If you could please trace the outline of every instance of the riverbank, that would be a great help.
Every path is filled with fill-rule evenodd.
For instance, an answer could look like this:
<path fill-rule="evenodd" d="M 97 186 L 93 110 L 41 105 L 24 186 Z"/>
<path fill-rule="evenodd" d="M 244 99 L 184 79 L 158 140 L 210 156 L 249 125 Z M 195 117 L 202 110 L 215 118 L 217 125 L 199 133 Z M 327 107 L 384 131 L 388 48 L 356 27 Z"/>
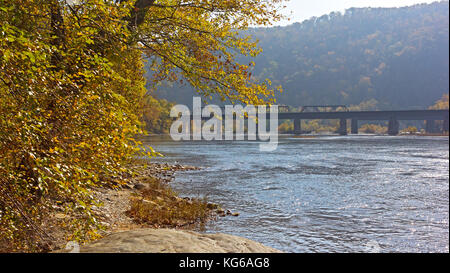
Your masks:
<path fill-rule="evenodd" d="M 223 234 L 203 234 L 194 232 L 191 230 L 201 230 L 206 221 L 213 221 L 221 217 L 238 217 L 238 213 L 234 213 L 204 199 L 181 197 L 170 188 L 170 183 L 174 178 L 176 172 L 198 170 L 198 167 L 156 163 L 142 164 L 137 163 L 129 168 L 136 174 L 127 181 L 116 188 L 99 188 L 94 190 L 95 197 L 103 205 L 94 208 L 94 212 L 104 228 L 100 233 L 101 239 L 87 244 L 81 247 L 81 252 L 222 252 L 243 253 L 254 252 L 278 252 L 276 250 L 244 238 Z M 64 239 L 62 230 L 55 230 L 52 235 L 56 238 L 58 246 L 54 252 L 67 252 L 71 250 Z M 65 218 L 63 213 L 55 213 L 54 218 Z"/>

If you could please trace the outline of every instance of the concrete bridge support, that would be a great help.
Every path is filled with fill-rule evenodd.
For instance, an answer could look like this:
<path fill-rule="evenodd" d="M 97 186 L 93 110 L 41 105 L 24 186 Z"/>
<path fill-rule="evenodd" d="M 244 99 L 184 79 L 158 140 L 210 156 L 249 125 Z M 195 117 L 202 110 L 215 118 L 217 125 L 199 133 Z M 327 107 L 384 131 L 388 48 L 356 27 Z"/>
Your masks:
<path fill-rule="evenodd" d="M 426 123 L 426 129 L 425 127 L 426 133 L 431 133 L 431 134 L 435 133 L 439 133 L 437 132 L 439 131 L 437 127 L 438 127 L 435 120 L 427 120 Z"/>
<path fill-rule="evenodd" d="M 299 135 L 301 134 L 301 119 L 295 119 L 294 122 L 294 134 Z"/>
<path fill-rule="evenodd" d="M 345 119 L 340 119 L 340 126 L 338 131 L 339 135 L 347 135 L 347 120 Z"/>
<path fill-rule="evenodd" d="M 391 118 L 389 121 L 388 130 L 388 134 L 392 136 L 400 134 L 399 133 L 399 123 L 397 119 L 395 118 Z"/>
<path fill-rule="evenodd" d="M 356 119 L 352 119 L 351 122 L 351 134 L 358 134 L 358 120 Z"/>

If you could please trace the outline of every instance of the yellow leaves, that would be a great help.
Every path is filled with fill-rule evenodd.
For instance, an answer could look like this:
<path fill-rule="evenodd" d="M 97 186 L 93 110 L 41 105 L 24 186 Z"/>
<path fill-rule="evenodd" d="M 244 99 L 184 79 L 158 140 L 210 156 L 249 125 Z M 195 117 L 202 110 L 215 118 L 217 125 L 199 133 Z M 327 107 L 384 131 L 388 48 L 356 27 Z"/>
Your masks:
<path fill-rule="evenodd" d="M 155 151 L 152 147 L 148 147 L 149 150 L 151 150 L 147 152 L 147 156 L 151 158 L 154 157 L 162 157 L 164 156 L 160 153 Z"/>
<path fill-rule="evenodd" d="M 0 81 L 0 154 L 1 190 L 10 187 L 14 200 L 23 201 L 24 212 L 39 211 L 55 197 L 83 204 L 86 210 L 94 201 L 87 188 L 99 185 L 99 177 L 119 177 L 123 171 L 121 166 L 136 153 L 136 145 L 131 145 L 134 135 L 139 132 L 139 103 L 145 91 L 144 87 L 143 68 L 140 51 L 123 40 L 128 34 L 123 22 L 118 21 L 125 9 L 115 10 L 104 1 L 88 0 L 90 4 L 102 4 L 105 8 L 100 10 L 88 5 L 80 8 L 79 19 L 68 10 L 63 12 L 65 28 L 64 46 L 56 46 L 51 43 L 56 38 L 50 25 L 49 2 L 44 1 L 24 0 L 20 9 L 8 9 L 12 12 L 4 13 L 4 1 L 0 3 L 0 77 L 5 81 Z M 93 221 L 74 226 L 87 230 L 93 228 Z M 9 221 L 10 225 L 21 226 L 21 216 Z M 7 204 L 7 209 L 13 216 L 15 208 Z M 48 192 L 39 199 L 33 197 Z M 87 215 L 84 219 L 93 220 L 92 216 Z M 6 221 L 2 213 L 0 222 Z M 41 4 L 43 9 L 34 9 Z M 69 202 L 66 209 L 72 210 Z M 29 215 L 35 221 L 39 221 L 39 217 L 34 218 Z M 38 16 L 25 16 L 32 13 Z M 102 183 L 111 183 L 111 179 Z"/>
<path fill-rule="evenodd" d="M 65 152 L 65 150 L 57 146 L 54 147 L 49 149 L 49 153 L 54 154 L 60 154 Z"/>
<path fill-rule="evenodd" d="M 443 94 L 442 98 L 435 103 L 434 105 L 429 108 L 431 109 L 438 110 L 449 109 L 449 94 Z"/>
<path fill-rule="evenodd" d="M 87 97 L 88 102 L 89 101 L 92 101 L 100 99 L 100 96 L 96 95 L 91 95 Z"/>
<path fill-rule="evenodd" d="M 152 149 L 140 149 L 141 144 L 133 138 L 142 131 L 141 117 L 145 85 L 142 50 L 146 52 L 154 86 L 161 80 L 185 80 L 206 96 L 258 104 L 270 102 L 275 92 L 270 81 L 259 83 L 253 81 L 251 74 L 254 63 L 243 65 L 236 61 L 236 55 L 255 56 L 261 51 L 251 37 L 242 37 L 236 30 L 260 23 L 266 24 L 278 18 L 276 7 L 281 1 L 276 0 L 264 1 L 249 0 L 211 1 L 191 0 L 189 5 L 180 6 L 178 0 L 158 0 L 159 6 L 151 6 L 144 23 L 136 28 L 128 28 L 125 18 L 129 17 L 135 1 L 123 1 L 119 4 L 101 0 L 86 0 L 74 11 L 65 6 L 58 6 L 61 1 L 21 0 L 0 2 L 0 79 L 0 154 L 0 175 L 11 188 L 10 194 L 23 202 L 26 211 L 35 216 L 34 220 L 39 222 L 36 212 L 43 208 L 55 197 L 70 201 L 66 206 L 67 212 L 84 213 L 84 220 L 70 225 L 75 238 L 82 239 L 81 234 L 88 234 L 95 229 L 95 218 L 88 212 L 94 201 L 88 188 L 100 185 L 100 176 L 105 184 L 112 183 L 111 177 L 121 178 L 125 164 L 135 155 L 153 157 L 162 155 Z M 165 111 L 151 107 L 167 108 L 168 102 L 157 102 L 145 110 L 150 120 L 166 115 Z M 52 25 L 51 12 L 60 7 L 62 19 L 60 27 L 64 29 L 64 35 L 57 33 Z M 24 224 L 19 216 L 8 222 L 11 226 Z M 33 197 L 46 192 L 38 201 Z M 11 216 L 15 209 L 8 207 Z M 73 210 L 78 206 L 80 211 Z"/>
<path fill-rule="evenodd" d="M 154 85 L 163 80 L 178 81 L 178 77 L 173 76 L 172 72 L 176 71 L 204 96 L 210 96 L 215 95 L 232 101 L 255 102 L 270 101 L 277 89 L 270 89 L 271 82 L 259 84 L 252 82 L 251 76 L 252 62 L 249 66 L 239 64 L 236 60 L 236 54 L 255 56 L 262 51 L 252 37 L 239 34 L 237 30 L 246 28 L 247 26 L 279 19 L 277 8 L 283 1 L 255 1 L 251 0 L 237 1 L 215 1 L 207 2 L 197 0 L 186 6 L 179 6 L 177 1 L 162 1 L 160 6 L 152 7 L 145 21 L 140 27 L 140 42 L 150 59 L 153 59 L 150 69 L 152 73 Z"/>

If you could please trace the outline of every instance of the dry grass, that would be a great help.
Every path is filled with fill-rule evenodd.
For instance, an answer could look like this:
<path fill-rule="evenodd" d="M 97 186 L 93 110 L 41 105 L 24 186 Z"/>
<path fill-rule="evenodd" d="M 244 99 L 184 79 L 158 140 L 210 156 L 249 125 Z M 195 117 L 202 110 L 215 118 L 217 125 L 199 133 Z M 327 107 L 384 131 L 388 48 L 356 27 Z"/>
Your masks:
<path fill-rule="evenodd" d="M 126 214 L 138 224 L 156 227 L 169 227 L 176 228 L 189 226 L 203 223 L 214 214 L 212 212 L 215 206 L 209 203 L 204 199 L 180 198 L 177 193 L 172 190 L 166 183 L 154 178 L 149 178 L 140 181 L 146 186 L 131 198 L 130 207 Z"/>

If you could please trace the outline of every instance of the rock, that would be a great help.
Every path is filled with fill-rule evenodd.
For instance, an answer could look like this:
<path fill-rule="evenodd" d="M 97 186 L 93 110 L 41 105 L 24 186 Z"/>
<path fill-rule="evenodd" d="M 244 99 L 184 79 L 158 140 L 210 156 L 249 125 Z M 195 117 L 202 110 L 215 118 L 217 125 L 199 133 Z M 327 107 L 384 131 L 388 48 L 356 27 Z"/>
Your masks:
<path fill-rule="evenodd" d="M 141 184 L 142 183 L 138 183 L 134 185 L 134 189 L 141 190 L 145 188 L 145 185 Z"/>
<path fill-rule="evenodd" d="M 221 208 L 220 208 L 215 211 L 219 214 L 225 214 L 225 211 Z"/>
<path fill-rule="evenodd" d="M 239 213 L 232 213 L 232 216 L 236 217 L 240 215 Z"/>
<path fill-rule="evenodd" d="M 218 205 L 213 203 L 208 203 L 207 206 L 207 208 L 212 210 L 213 209 L 217 209 L 218 207 Z"/>
<path fill-rule="evenodd" d="M 160 206 L 155 202 L 149 200 L 143 199 L 142 198 L 142 202 L 145 203 L 150 204 L 154 206 Z"/>
<path fill-rule="evenodd" d="M 232 212 L 229 210 L 227 210 L 226 213 L 226 215 L 232 215 Z"/>
<path fill-rule="evenodd" d="M 64 219 L 69 218 L 69 216 L 63 213 L 57 213 L 53 216 L 57 219 Z"/>
<path fill-rule="evenodd" d="M 176 196 L 171 196 L 170 199 L 171 201 L 180 202 L 184 201 L 184 199 Z"/>
<path fill-rule="evenodd" d="M 248 239 L 231 235 L 223 234 L 202 234 L 191 231 L 167 229 L 141 229 L 139 230 L 127 231 L 112 234 L 102 239 L 80 248 L 80 252 L 85 253 L 279 253 L 279 251 Z M 65 252 L 65 250 L 55 251 L 58 252 Z"/>

